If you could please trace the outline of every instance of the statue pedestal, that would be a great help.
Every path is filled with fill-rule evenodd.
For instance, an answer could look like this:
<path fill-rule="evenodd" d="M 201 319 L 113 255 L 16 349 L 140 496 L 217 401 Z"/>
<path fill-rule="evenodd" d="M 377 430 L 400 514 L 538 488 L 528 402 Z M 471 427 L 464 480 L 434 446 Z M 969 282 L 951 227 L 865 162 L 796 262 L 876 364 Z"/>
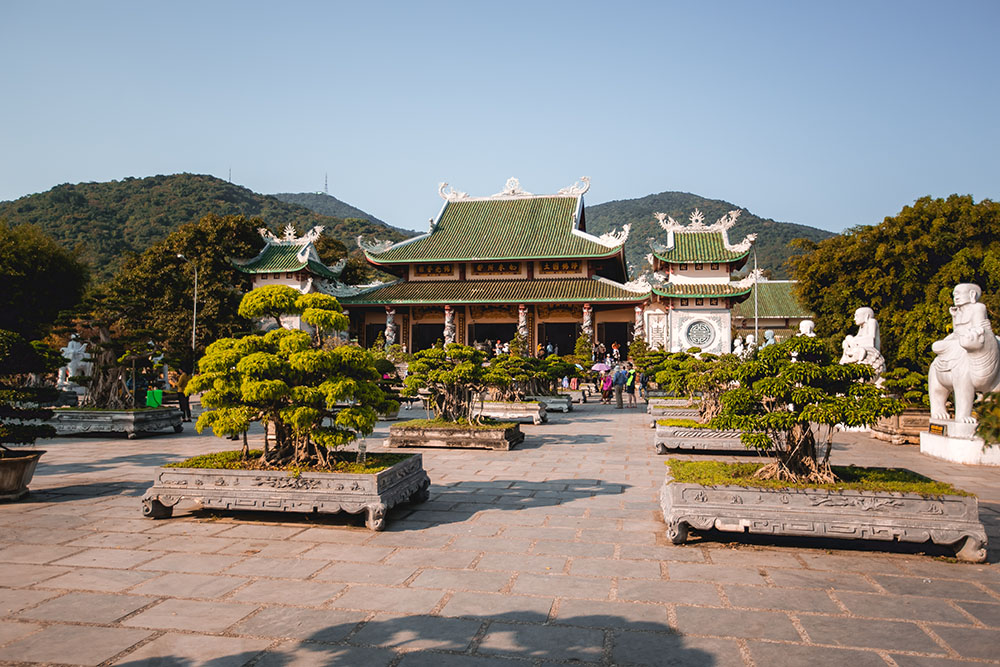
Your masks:
<path fill-rule="evenodd" d="M 952 462 L 975 465 L 1000 466 L 1000 445 L 985 446 L 984 440 L 974 435 L 976 424 L 931 419 L 929 431 L 920 433 L 920 452 L 938 458 Z"/>

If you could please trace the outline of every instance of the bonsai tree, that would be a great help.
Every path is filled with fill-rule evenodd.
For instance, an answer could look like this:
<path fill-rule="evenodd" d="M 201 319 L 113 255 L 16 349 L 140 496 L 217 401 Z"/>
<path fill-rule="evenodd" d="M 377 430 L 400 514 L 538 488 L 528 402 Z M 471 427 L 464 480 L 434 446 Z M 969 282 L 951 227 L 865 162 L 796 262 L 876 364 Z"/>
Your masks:
<path fill-rule="evenodd" d="M 883 374 L 881 385 L 888 395 L 898 399 L 910 407 L 929 408 L 928 382 L 928 373 L 920 373 L 903 367 L 899 367 Z"/>
<path fill-rule="evenodd" d="M 744 446 L 772 453 L 777 460 L 762 467 L 756 474 L 757 478 L 818 483 L 834 482 L 836 478 L 829 463 L 833 427 L 838 424 L 857 426 L 872 424 L 880 418 L 902 412 L 902 404 L 897 400 L 885 397 L 880 388 L 867 381 L 872 377 L 871 367 L 858 364 L 838 364 L 826 340 L 806 337 L 793 337 L 786 341 L 759 350 L 754 359 L 742 363 L 729 371 L 740 386 L 728 390 L 721 397 L 722 410 L 711 422 L 712 427 L 740 429 Z M 826 450 L 820 455 L 816 434 L 817 425 L 827 426 Z"/>
<path fill-rule="evenodd" d="M 546 371 L 546 362 L 532 357 L 526 357 L 512 352 L 508 355 L 502 355 L 491 360 L 486 369 L 483 378 L 485 384 L 489 385 L 500 401 L 518 401 L 529 395 L 549 393 L 550 378 Z"/>
<path fill-rule="evenodd" d="M 484 390 L 483 375 L 484 353 L 471 346 L 451 343 L 443 346 L 436 346 L 415 353 L 409 364 L 408 375 L 404 381 L 403 396 L 416 397 L 422 389 L 430 393 L 430 403 L 436 418 L 450 421 L 471 420 L 475 397 Z"/>
<path fill-rule="evenodd" d="M 50 387 L 27 387 L 28 375 L 54 369 L 43 356 L 19 334 L 5 330 L 0 330 L 0 459 L 18 455 L 9 448 L 16 445 L 31 446 L 37 439 L 55 436 L 55 429 L 50 425 L 36 423 L 52 417 L 52 411 L 38 406 L 56 400 L 58 391 Z"/>
<path fill-rule="evenodd" d="M 188 384 L 187 393 L 204 392 L 201 403 L 209 409 L 200 416 L 196 425 L 199 433 L 209 426 L 217 436 L 235 436 L 245 433 L 251 423 L 262 422 L 274 435 L 274 447 L 265 446 L 259 464 L 266 467 L 285 467 L 289 465 L 331 467 L 329 452 L 373 431 L 378 412 L 396 409 L 377 384 L 380 378 L 369 350 L 350 345 L 329 346 L 323 332 L 346 328 L 346 320 L 335 298 L 318 294 L 299 295 L 291 304 L 279 294 L 290 315 L 299 315 L 316 329 L 314 335 L 298 330 L 276 329 L 263 334 L 253 334 L 240 338 L 223 338 L 209 345 L 199 364 L 199 371 Z M 241 304 L 240 312 L 256 318 L 266 309 L 274 307 L 276 289 L 266 287 L 270 295 L 248 293 Z"/>

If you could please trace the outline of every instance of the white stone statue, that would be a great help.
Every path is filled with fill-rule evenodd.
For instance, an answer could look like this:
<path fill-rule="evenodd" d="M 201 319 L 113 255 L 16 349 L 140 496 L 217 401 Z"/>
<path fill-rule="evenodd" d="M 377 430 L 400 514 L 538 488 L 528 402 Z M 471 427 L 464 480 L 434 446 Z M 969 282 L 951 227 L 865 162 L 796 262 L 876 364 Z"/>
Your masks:
<path fill-rule="evenodd" d="M 950 393 L 954 391 L 955 422 L 976 423 L 971 410 L 977 392 L 990 392 L 1000 390 L 1000 341 L 993 333 L 985 305 L 978 302 L 983 291 L 977 284 L 958 284 L 953 291 L 954 306 L 949 309 L 953 320 L 953 331 L 943 339 L 932 344 L 932 349 L 936 355 L 929 368 L 928 386 L 932 419 L 948 420 L 946 403 Z"/>
<path fill-rule="evenodd" d="M 67 361 L 67 365 L 59 370 L 57 388 L 66 391 L 79 391 L 84 389 L 70 378 L 89 375 L 91 364 L 85 360 L 87 344 L 79 341 L 77 335 L 73 334 L 65 347 L 61 348 L 62 355 Z"/>
<path fill-rule="evenodd" d="M 635 313 L 634 318 L 634 327 L 633 340 L 639 340 L 644 338 L 644 329 L 643 314 L 644 310 L 641 305 L 637 305 L 634 309 Z"/>
<path fill-rule="evenodd" d="M 742 357 L 744 353 L 744 342 L 741 336 L 737 336 L 733 342 L 733 346 L 732 353 L 738 357 Z"/>
<path fill-rule="evenodd" d="M 842 344 L 843 353 L 840 364 L 858 363 L 870 366 L 875 371 L 876 381 L 885 370 L 885 361 L 880 351 L 881 343 L 878 323 L 874 316 L 874 311 L 868 307 L 862 307 L 855 310 L 854 321 L 859 327 L 857 334 L 846 336 Z"/>
<path fill-rule="evenodd" d="M 775 335 L 773 331 L 768 329 L 764 333 L 764 341 L 761 346 L 762 348 L 770 346 L 776 344 Z"/>
<path fill-rule="evenodd" d="M 385 339 L 387 348 L 396 343 L 396 327 L 394 319 L 396 312 L 394 308 L 386 307 L 386 322 Z"/>
<path fill-rule="evenodd" d="M 815 323 L 811 320 L 806 320 L 800 321 L 798 336 L 815 337 L 816 335 L 814 332 L 815 327 Z"/>
<path fill-rule="evenodd" d="M 444 335 L 444 342 L 447 344 L 456 342 L 455 312 L 450 305 L 445 305 L 445 312 Z"/>
<path fill-rule="evenodd" d="M 757 348 L 756 336 L 753 334 L 749 334 L 746 336 L 744 348 L 741 358 L 747 359 L 753 356 Z"/>

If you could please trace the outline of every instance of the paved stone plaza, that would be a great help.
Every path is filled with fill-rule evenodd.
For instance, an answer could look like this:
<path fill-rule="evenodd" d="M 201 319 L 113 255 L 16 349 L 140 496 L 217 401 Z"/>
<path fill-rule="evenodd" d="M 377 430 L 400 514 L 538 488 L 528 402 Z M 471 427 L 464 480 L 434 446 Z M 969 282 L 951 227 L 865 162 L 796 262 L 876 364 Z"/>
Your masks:
<path fill-rule="evenodd" d="M 173 520 L 142 519 L 139 498 L 152 481 L 152 467 L 234 443 L 188 432 L 141 439 L 62 439 L 40 443 L 46 451 L 27 500 L 0 505 L 0 663 L 160 665 L 432 665 L 436 667 L 564 664 L 937 666 L 1000 662 L 1000 470 L 967 468 L 922 457 L 915 446 L 895 447 L 859 434 L 838 434 L 835 462 L 904 466 L 976 492 L 991 541 L 988 565 L 962 564 L 906 546 L 877 545 L 849 548 L 842 544 L 784 540 L 778 543 L 717 533 L 675 547 L 666 541 L 657 501 L 665 457 L 655 455 L 649 415 L 587 403 L 568 414 L 551 414 L 547 425 L 523 427 L 528 439 L 513 451 L 422 450 L 432 484 L 429 503 L 392 510 L 387 532 L 371 533 L 358 517 L 305 517 L 176 511 Z M 383 422 L 368 443 L 381 443 L 389 428 Z"/>

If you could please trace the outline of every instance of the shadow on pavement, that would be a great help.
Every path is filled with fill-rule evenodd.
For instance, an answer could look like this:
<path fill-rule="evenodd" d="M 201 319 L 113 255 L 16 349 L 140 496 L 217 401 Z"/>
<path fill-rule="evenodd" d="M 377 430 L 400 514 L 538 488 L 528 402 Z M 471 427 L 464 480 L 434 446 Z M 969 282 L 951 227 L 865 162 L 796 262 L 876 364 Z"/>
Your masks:
<path fill-rule="evenodd" d="M 415 667 L 419 665 L 440 667 L 516 665 L 539 660 L 586 664 L 680 665 L 695 667 L 709 667 L 720 662 L 741 661 L 736 641 L 686 638 L 670 630 L 663 606 L 646 605 L 651 619 L 662 615 L 662 620 L 637 621 L 613 614 L 559 613 L 559 618 L 549 623 L 547 614 L 534 611 L 513 611 L 487 615 L 436 616 L 414 615 L 360 620 L 371 612 L 287 607 L 266 607 L 229 630 L 236 635 L 289 640 L 262 651 L 246 651 L 225 655 L 193 654 L 194 643 L 187 643 L 184 651 L 176 635 L 164 635 L 114 664 L 135 667 L 139 665 L 226 667 L 251 664 L 255 667 L 283 667 L 289 665 L 347 665 Z"/>

